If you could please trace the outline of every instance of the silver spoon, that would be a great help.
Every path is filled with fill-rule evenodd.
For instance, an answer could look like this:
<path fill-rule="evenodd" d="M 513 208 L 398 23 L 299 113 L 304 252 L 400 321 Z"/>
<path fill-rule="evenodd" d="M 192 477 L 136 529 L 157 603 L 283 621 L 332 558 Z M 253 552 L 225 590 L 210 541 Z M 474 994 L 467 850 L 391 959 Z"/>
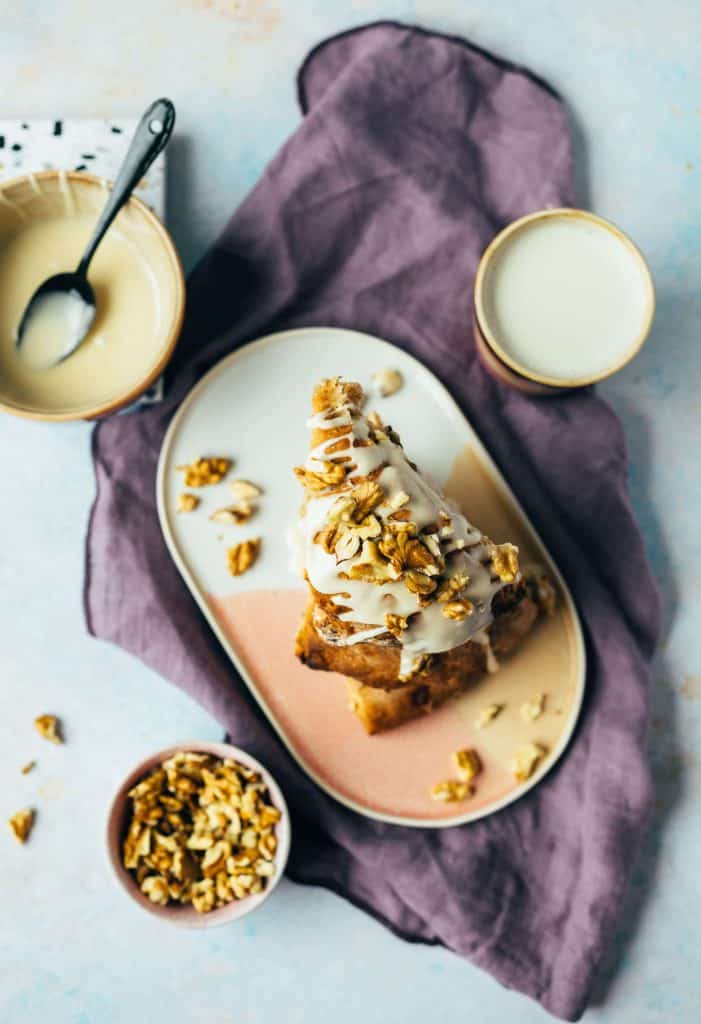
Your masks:
<path fill-rule="evenodd" d="M 127 201 L 136 185 L 165 146 L 172 132 L 175 120 L 175 108 L 170 100 L 163 98 L 153 103 L 145 112 L 137 128 L 107 201 L 76 271 L 60 273 L 49 278 L 35 291 L 22 316 L 16 335 L 16 348 L 20 349 L 26 337 L 31 320 L 48 304 L 65 303 L 66 340 L 57 357 L 52 359 L 43 369 L 63 362 L 77 349 L 88 333 L 95 317 L 96 305 L 94 291 L 87 278 L 88 267 L 99 244 L 121 208 Z"/>

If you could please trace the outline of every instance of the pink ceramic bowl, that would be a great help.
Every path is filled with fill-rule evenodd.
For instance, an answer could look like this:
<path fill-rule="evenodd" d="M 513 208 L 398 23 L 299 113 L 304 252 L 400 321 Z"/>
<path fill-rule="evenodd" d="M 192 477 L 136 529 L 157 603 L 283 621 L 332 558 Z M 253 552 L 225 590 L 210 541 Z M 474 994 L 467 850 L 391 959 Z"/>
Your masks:
<path fill-rule="evenodd" d="M 274 778 L 255 758 L 239 748 L 224 743 L 188 741 L 157 752 L 137 764 L 125 779 L 114 796 L 108 816 L 106 837 L 108 857 L 117 880 L 133 900 L 150 913 L 175 925 L 188 928 L 208 928 L 242 918 L 260 906 L 272 894 L 283 874 L 289 854 L 291 835 L 289 812 L 283 795 Z M 179 751 L 211 754 L 216 757 L 233 759 L 259 772 L 268 789 L 272 803 L 281 811 L 282 816 L 275 829 L 278 844 L 274 862 L 275 870 L 263 892 L 235 901 L 208 913 L 199 913 L 190 905 L 169 904 L 164 906 L 153 903 L 140 890 L 134 877 L 122 864 L 121 845 L 126 828 L 129 809 L 128 791 L 154 768 Z"/>

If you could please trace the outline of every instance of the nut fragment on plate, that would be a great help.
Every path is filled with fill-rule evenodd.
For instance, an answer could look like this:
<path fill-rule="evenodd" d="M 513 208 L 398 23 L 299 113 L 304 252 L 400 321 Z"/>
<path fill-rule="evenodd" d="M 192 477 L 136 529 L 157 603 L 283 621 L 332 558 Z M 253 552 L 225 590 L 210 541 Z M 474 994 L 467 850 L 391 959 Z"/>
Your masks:
<path fill-rule="evenodd" d="M 183 464 L 175 468 L 184 473 L 184 484 L 188 487 L 200 487 L 219 483 L 226 475 L 231 465 L 231 460 L 225 457 L 202 457 L 189 464 Z"/>
<path fill-rule="evenodd" d="M 63 743 L 59 719 L 55 715 L 45 714 L 37 717 L 34 721 L 35 728 L 44 739 L 57 744 Z"/>
<path fill-rule="evenodd" d="M 275 874 L 274 860 L 277 848 L 275 827 L 282 813 L 274 806 L 260 773 L 236 761 L 193 752 L 178 752 L 155 769 L 129 791 L 130 814 L 122 851 L 124 867 L 131 872 L 143 893 L 155 904 L 190 903 L 198 912 L 206 913 L 232 901 L 263 892 L 269 878 Z"/>
<path fill-rule="evenodd" d="M 21 773 L 24 775 L 29 774 L 33 770 L 36 765 L 36 761 L 32 760 L 25 764 L 21 769 Z"/>
<path fill-rule="evenodd" d="M 546 694 L 541 692 L 536 694 L 535 696 L 521 706 L 521 716 L 523 720 L 529 723 L 538 719 L 542 714 L 545 708 Z"/>
<path fill-rule="evenodd" d="M 381 397 L 388 397 L 400 390 L 403 384 L 403 379 L 401 374 L 398 370 L 390 368 L 386 368 L 374 373 L 371 378 L 373 390 Z"/>
<path fill-rule="evenodd" d="M 16 838 L 21 843 L 25 843 L 33 827 L 35 814 L 31 808 L 26 808 L 17 812 L 8 820 L 8 824 Z"/>
<path fill-rule="evenodd" d="M 254 508 L 247 501 L 241 501 L 240 503 L 223 507 L 214 511 L 210 516 L 210 520 L 219 523 L 241 525 L 250 519 L 254 513 Z"/>
<path fill-rule="evenodd" d="M 527 743 L 517 749 L 514 755 L 512 767 L 513 773 L 518 782 L 525 782 L 530 778 L 538 765 L 547 752 L 543 746 L 537 743 Z"/>
<path fill-rule="evenodd" d="M 494 703 L 484 706 L 481 710 L 475 722 L 476 728 L 481 729 L 483 728 L 499 715 L 505 705 Z"/>
<path fill-rule="evenodd" d="M 227 553 L 229 572 L 234 576 L 242 575 L 252 567 L 258 556 L 261 542 L 261 538 L 254 538 L 242 542 L 228 549 Z"/>
<path fill-rule="evenodd" d="M 482 765 L 477 751 L 471 748 L 464 748 L 453 753 L 453 761 L 457 771 L 463 781 L 467 782 L 471 782 L 481 769 Z"/>
<path fill-rule="evenodd" d="M 466 799 L 473 794 L 473 789 L 469 783 L 452 779 L 448 779 L 439 782 L 431 788 L 431 797 L 435 800 L 443 802 L 458 802 Z"/>
<path fill-rule="evenodd" d="M 247 480 L 238 478 L 232 481 L 230 485 L 230 489 L 234 498 L 238 501 L 251 501 L 261 496 L 262 490 L 255 484 Z"/>
<path fill-rule="evenodd" d="M 178 496 L 178 502 L 177 509 L 178 513 L 189 513 L 195 510 L 200 505 L 200 498 L 193 494 L 184 492 Z"/>

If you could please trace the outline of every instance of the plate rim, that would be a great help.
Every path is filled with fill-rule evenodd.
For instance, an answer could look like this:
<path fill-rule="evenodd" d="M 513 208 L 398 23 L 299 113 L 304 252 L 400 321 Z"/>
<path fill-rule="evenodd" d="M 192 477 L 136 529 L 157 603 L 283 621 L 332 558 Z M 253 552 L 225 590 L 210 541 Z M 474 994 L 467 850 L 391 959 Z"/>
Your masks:
<path fill-rule="evenodd" d="M 247 342 L 218 360 L 189 390 L 170 420 L 160 448 L 156 476 L 156 496 L 159 525 L 170 555 L 206 621 L 270 724 L 294 761 L 317 786 L 336 801 L 365 817 L 390 824 L 423 829 L 443 829 L 471 823 L 492 815 L 518 800 L 540 783 L 562 758 L 573 736 L 581 713 L 586 686 L 587 660 L 581 619 L 570 590 L 551 554 L 517 497 L 513 492 L 470 421 L 447 389 L 431 370 L 409 352 L 390 342 L 369 333 L 348 328 L 315 326 L 273 332 Z M 545 556 L 549 568 L 562 591 L 568 611 L 578 669 L 577 689 L 568 724 L 550 755 L 527 781 L 488 807 L 442 819 L 424 819 L 378 811 L 359 803 L 337 791 L 319 776 L 294 749 L 283 727 L 258 688 L 212 610 L 179 548 L 170 524 L 165 496 L 166 466 L 176 433 L 189 408 L 216 376 L 253 350 L 296 337 L 329 333 L 341 335 L 350 340 L 360 337 L 393 351 L 397 350 L 414 365 L 445 406 L 450 418 L 462 428 L 466 425 L 474 440 L 471 444 L 500 495 L 513 505 Z"/>

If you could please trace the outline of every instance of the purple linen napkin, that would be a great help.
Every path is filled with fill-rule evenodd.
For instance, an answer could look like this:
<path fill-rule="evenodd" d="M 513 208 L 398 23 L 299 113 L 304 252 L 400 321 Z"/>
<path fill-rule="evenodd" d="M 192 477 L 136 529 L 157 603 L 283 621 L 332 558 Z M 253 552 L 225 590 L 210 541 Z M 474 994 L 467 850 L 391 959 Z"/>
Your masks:
<path fill-rule="evenodd" d="M 540 207 L 575 202 L 567 114 L 559 98 L 540 80 L 461 41 L 383 22 L 333 38 L 314 49 L 300 72 L 299 91 L 304 118 L 191 278 L 186 328 L 171 367 L 169 397 L 162 406 L 102 422 L 95 428 L 93 450 L 98 488 L 87 541 L 86 615 L 90 631 L 127 649 L 206 705 L 237 742 L 265 761 L 281 781 L 292 808 L 295 839 L 288 874 L 296 881 L 327 886 L 370 912 L 406 939 L 445 945 L 568 1020 L 580 1017 L 619 909 L 652 798 L 645 753 L 649 663 L 658 632 L 658 599 L 628 499 L 624 440 L 618 419 L 591 390 L 539 402 L 504 388 L 482 372 L 470 335 L 471 285 L 482 248 L 505 222 Z M 259 334 L 310 324 L 352 327 L 382 336 L 418 356 L 442 379 L 485 440 L 568 580 L 585 623 L 590 661 L 586 701 L 580 726 L 565 758 L 532 793 L 499 813 L 472 825 L 440 831 L 406 829 L 364 819 L 327 797 L 299 770 L 254 705 L 196 608 L 167 553 L 156 518 L 154 483 L 159 448 L 170 417 L 194 381 L 220 357 Z"/>

